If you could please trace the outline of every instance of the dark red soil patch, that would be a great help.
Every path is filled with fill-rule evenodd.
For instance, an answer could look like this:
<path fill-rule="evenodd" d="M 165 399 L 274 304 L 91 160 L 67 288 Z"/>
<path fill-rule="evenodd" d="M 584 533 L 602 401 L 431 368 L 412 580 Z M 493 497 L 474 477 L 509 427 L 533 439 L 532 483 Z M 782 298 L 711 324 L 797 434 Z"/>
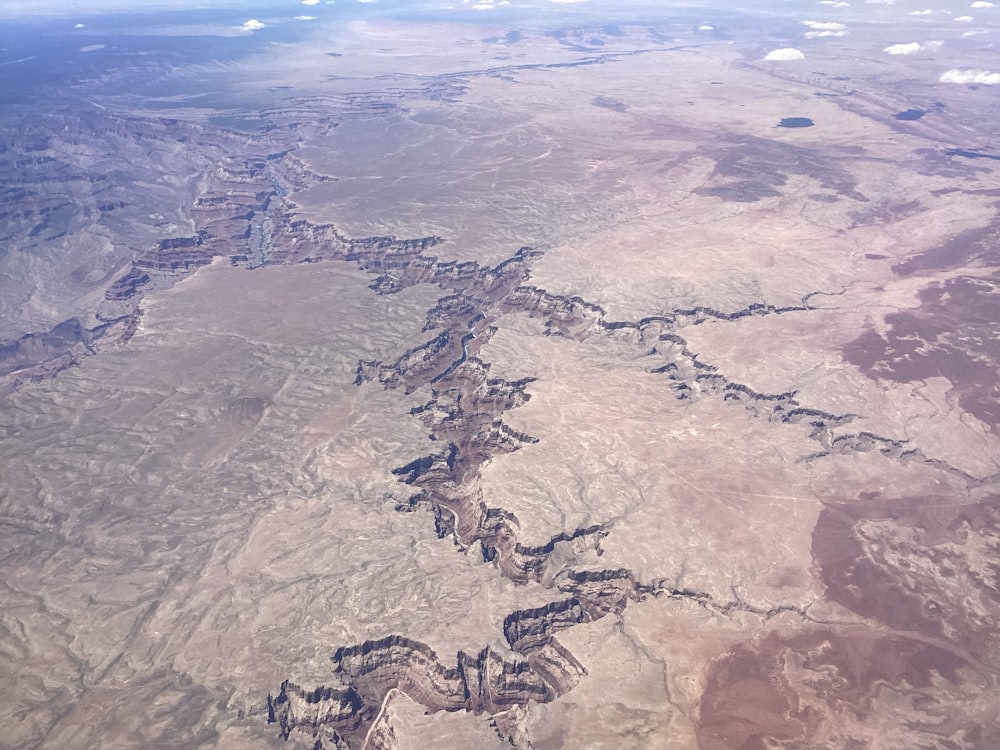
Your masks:
<path fill-rule="evenodd" d="M 869 329 L 845 346 L 842 353 L 845 360 L 855 365 L 872 378 L 882 378 L 897 382 L 913 382 L 936 376 L 946 377 L 951 383 L 961 407 L 997 432 L 1000 427 L 1000 287 L 1000 272 L 983 277 L 961 276 L 931 284 L 919 294 L 920 307 L 914 310 L 887 315 L 885 319 L 890 327 L 885 337 Z"/>

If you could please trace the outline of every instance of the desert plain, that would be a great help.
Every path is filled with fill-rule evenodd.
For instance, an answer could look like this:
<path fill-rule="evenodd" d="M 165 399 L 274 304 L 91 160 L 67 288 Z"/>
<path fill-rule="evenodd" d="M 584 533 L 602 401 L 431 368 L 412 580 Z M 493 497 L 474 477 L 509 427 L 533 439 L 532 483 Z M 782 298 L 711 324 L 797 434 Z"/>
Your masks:
<path fill-rule="evenodd" d="M 238 60 L 115 60 L 59 87 L 65 97 L 41 107 L 15 99 L 0 123 L 3 341 L 0 358 L 0 746 L 12 748 L 601 748 L 739 750 L 774 748 L 990 750 L 1000 744 L 1000 192 L 996 86 L 975 77 L 1000 29 L 989 9 L 967 37 L 943 11 L 914 16 L 904 4 L 843 11 L 800 3 L 775 12 L 637 8 L 535 16 L 362 14 L 295 38 L 243 43 Z M 252 40 L 290 23 L 288 13 L 264 19 Z M 902 40 L 921 39 L 912 55 L 885 51 Z"/>

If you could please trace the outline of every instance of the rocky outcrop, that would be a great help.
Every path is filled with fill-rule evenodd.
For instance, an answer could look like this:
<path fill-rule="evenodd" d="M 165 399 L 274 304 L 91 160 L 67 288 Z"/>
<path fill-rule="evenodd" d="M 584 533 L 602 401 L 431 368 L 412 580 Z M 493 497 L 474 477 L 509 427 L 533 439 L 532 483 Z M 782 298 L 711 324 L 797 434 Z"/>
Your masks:
<path fill-rule="evenodd" d="M 63 322 L 46 332 L 25 335 L 16 341 L 6 344 L 0 344 L 0 376 L 5 375 L 69 355 L 80 345 L 86 347 L 89 343 L 91 336 L 78 320 L 74 318 Z"/>
<path fill-rule="evenodd" d="M 584 673 L 583 667 L 561 646 L 553 640 L 527 658 L 487 646 L 477 653 L 458 652 L 454 666 L 446 666 L 434 651 L 424 644 L 395 635 L 338 649 L 332 657 L 334 676 L 347 685 L 342 687 L 322 687 L 307 691 L 286 680 L 277 693 L 268 696 L 268 720 L 279 725 L 282 737 L 286 739 L 294 732 L 304 732 L 335 747 L 374 747 L 369 735 L 376 722 L 380 707 L 391 691 L 398 691 L 433 711 L 468 711 L 478 714 L 496 714 L 514 706 L 535 702 L 548 702 L 570 690 Z"/>
<path fill-rule="evenodd" d="M 0 345 L 0 395 L 11 392 L 27 382 L 36 382 L 56 376 L 61 371 L 78 363 L 81 358 L 92 352 L 92 342 L 101 335 L 101 330 L 86 329 L 78 319 L 74 318 L 62 322 L 48 331 L 27 334 L 12 342 Z"/>
<path fill-rule="evenodd" d="M 268 721 L 279 725 L 282 738 L 287 739 L 294 730 L 307 731 L 316 736 L 321 732 L 335 744 L 343 737 L 353 737 L 374 720 L 376 711 L 373 707 L 367 705 L 353 688 L 340 689 L 322 686 L 312 690 L 306 690 L 286 680 L 276 695 L 268 695 Z"/>
<path fill-rule="evenodd" d="M 512 648 L 524 652 L 534 651 L 547 643 L 555 632 L 589 620 L 586 612 L 575 597 L 551 602 L 542 607 L 517 611 L 508 615 L 504 622 L 503 630 L 505 638 Z"/>
<path fill-rule="evenodd" d="M 525 546 L 518 542 L 498 549 L 482 540 L 484 555 L 488 560 L 497 559 L 498 553 L 503 552 L 503 557 L 498 563 L 507 577 L 519 583 L 542 580 L 551 577 L 548 564 L 557 546 L 569 546 L 578 554 L 588 550 L 599 550 L 600 542 L 609 533 L 603 524 L 596 524 L 585 528 L 579 528 L 569 532 L 562 532 L 552 537 L 546 544 L 538 546 Z M 516 522 L 512 515 L 511 520 Z"/>

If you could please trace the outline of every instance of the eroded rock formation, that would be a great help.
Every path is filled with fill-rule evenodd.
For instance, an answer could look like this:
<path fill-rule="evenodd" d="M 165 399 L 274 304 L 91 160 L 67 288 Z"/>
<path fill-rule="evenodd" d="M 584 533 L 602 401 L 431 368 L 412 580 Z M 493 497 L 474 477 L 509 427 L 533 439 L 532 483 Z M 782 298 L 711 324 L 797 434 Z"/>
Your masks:
<path fill-rule="evenodd" d="M 498 652 L 489 646 L 474 654 L 459 652 L 454 666 L 446 666 L 434 651 L 424 644 L 399 636 L 390 637 L 338 649 L 333 656 L 334 672 L 347 686 L 342 688 L 323 687 L 308 691 L 286 681 L 276 694 L 268 697 L 268 720 L 279 725 L 282 736 L 287 739 L 294 731 L 311 733 L 322 747 L 375 747 L 370 738 L 381 705 L 392 691 L 399 691 L 432 711 L 468 711 L 493 715 L 530 701 L 547 702 L 571 689 L 583 673 L 583 667 L 552 638 L 526 657 L 516 653 Z M 383 735 L 377 742 L 392 747 Z"/>
<path fill-rule="evenodd" d="M 538 441 L 504 422 L 504 415 L 531 399 L 531 375 L 512 380 L 492 376 L 483 352 L 504 315 L 518 313 L 542 320 L 547 334 L 576 340 L 603 339 L 629 344 L 649 358 L 649 371 L 661 376 L 665 392 L 680 400 L 717 399 L 762 420 L 798 426 L 820 449 L 802 460 L 847 453 L 877 453 L 900 463 L 926 463 L 953 473 L 961 472 L 894 437 L 839 430 L 858 415 L 832 413 L 800 403 L 798 392 L 765 393 L 734 380 L 690 348 L 683 329 L 710 321 L 733 322 L 753 316 L 809 314 L 814 291 L 792 307 L 757 303 L 730 312 L 697 304 L 634 321 L 611 320 L 604 308 L 579 296 L 555 294 L 531 283 L 531 269 L 541 253 L 525 246 L 496 266 L 444 260 L 430 253 L 443 238 L 347 237 L 331 226 L 298 219 L 284 195 L 321 178 L 267 133 L 250 137 L 256 156 L 218 158 L 192 198 L 189 228 L 151 239 L 109 281 L 93 323 L 72 319 L 0 346 L 0 372 L 11 386 L 56 372 L 115 337 L 126 341 L 140 320 L 143 297 L 222 257 L 245 270 L 271 265 L 340 260 L 372 275 L 372 292 L 385 296 L 416 285 L 437 286 L 442 295 L 426 314 L 426 338 L 392 361 L 359 361 L 356 385 L 414 392 L 425 389 L 429 398 L 412 410 L 441 449 L 400 466 L 393 473 L 413 491 L 398 510 L 428 508 L 439 535 L 478 555 L 514 584 L 538 583 L 553 596 L 546 605 L 509 612 L 495 640 L 476 652 L 444 656 L 400 633 L 335 650 L 330 685 L 307 689 L 286 680 L 268 701 L 268 716 L 285 738 L 304 733 L 323 748 L 393 748 L 393 728 L 379 716 L 387 697 L 399 690 L 431 711 L 465 711 L 491 715 L 502 738 L 518 743 L 517 706 L 551 701 L 573 689 L 587 670 L 558 639 L 566 629 L 620 613 L 633 602 L 652 596 L 689 600 L 721 616 L 740 611 L 767 618 L 790 612 L 810 623 L 808 611 L 786 603 L 763 607 L 657 581 L 643 582 L 630 569 L 590 565 L 610 527 L 602 523 L 564 531 L 540 545 L 524 544 L 517 515 L 492 505 L 481 489 L 480 470 L 493 457 Z M 997 566 L 950 553 L 946 544 L 973 539 L 989 554 L 997 533 L 996 497 L 952 512 L 930 510 L 944 503 L 930 498 L 825 508 L 816 527 L 812 550 L 831 600 L 892 630 L 911 631 L 921 637 L 856 636 L 814 625 L 799 637 L 774 636 L 728 654 L 714 667 L 702 705 L 703 747 L 752 747 L 764 735 L 790 742 L 821 742 L 782 671 L 794 659 L 839 676 L 816 688 L 817 700 L 839 701 L 863 713 L 869 683 L 928 686 L 934 673 L 951 684 L 973 658 L 994 662 Z M 886 335 L 867 333 L 844 353 L 871 375 L 908 381 L 941 370 L 947 348 L 946 375 L 961 391 L 962 406 L 995 427 L 996 407 L 985 384 L 993 353 L 989 328 L 995 303 L 980 282 L 960 277 L 921 292 L 922 310 L 890 316 Z M 52 218 L 69 205 L 29 188 L 3 194 L 4 218 L 31 236 L 49 236 Z M 761 196 L 781 184 L 780 169 L 767 172 L 763 183 L 747 183 L 753 167 L 732 156 L 716 176 L 737 181 L 711 190 Z M 734 693 L 752 684 L 755 720 L 729 712 Z M 49 176 L 49 157 L 30 157 L 50 147 L 51 133 L 24 147 L 38 173 Z M 826 172 L 821 185 L 863 200 L 846 173 Z M 124 196 L 111 195 L 94 204 L 97 215 L 113 216 L 130 206 Z M 939 321 L 951 313 L 963 318 L 966 337 L 947 338 Z M 935 578 L 960 580 L 969 600 L 950 601 L 952 588 L 934 585 Z M 445 98 L 460 90 L 460 79 L 440 83 L 434 94 Z M 927 353 L 913 335 L 944 339 L 944 346 Z M 235 408 L 251 419 L 260 406 L 248 402 Z M 965 257 L 980 258 L 986 251 L 984 241 Z M 905 274 L 927 267 L 918 263 L 899 268 Z M 800 156 L 778 149 L 776 161 Z M 136 128 L 136 122 L 122 120 L 115 128 Z M 210 137 L 192 130 L 184 138 Z M 360 99 L 351 106 L 374 106 Z"/>

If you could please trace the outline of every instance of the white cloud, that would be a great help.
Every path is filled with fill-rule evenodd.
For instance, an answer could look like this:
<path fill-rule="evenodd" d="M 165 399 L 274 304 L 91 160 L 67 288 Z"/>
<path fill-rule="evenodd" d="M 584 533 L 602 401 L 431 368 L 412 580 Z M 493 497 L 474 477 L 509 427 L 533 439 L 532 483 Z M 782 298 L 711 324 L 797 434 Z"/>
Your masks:
<path fill-rule="evenodd" d="M 294 17 L 295 20 L 305 21 L 316 20 L 317 18 L 316 16 L 304 15 L 299 15 Z"/>
<path fill-rule="evenodd" d="M 244 31 L 255 31 L 260 29 L 265 28 L 265 24 L 256 19 L 249 19 L 240 26 L 239 28 Z"/>
<path fill-rule="evenodd" d="M 85 24 L 81 23 L 77 23 L 76 25 L 75 23 L 74 29 L 80 29 L 85 28 Z"/>
<path fill-rule="evenodd" d="M 99 50 L 105 48 L 105 44 L 94 44 L 81 47 L 79 51 L 85 53 Z"/>
<path fill-rule="evenodd" d="M 920 52 L 923 48 L 919 42 L 912 42 L 910 43 L 901 43 L 888 46 L 883 51 L 891 55 L 908 55 Z"/>
<path fill-rule="evenodd" d="M 974 21 L 973 17 L 969 16 L 960 16 L 953 19 L 957 22 L 968 23 Z"/>
<path fill-rule="evenodd" d="M 1000 84 L 1000 73 L 977 70 L 969 70 L 951 69 L 942 74 L 939 79 L 940 82 L 948 83 L 971 84 L 982 84 L 993 85 Z"/>
<path fill-rule="evenodd" d="M 994 7 L 994 3 L 983 0 L 978 0 L 972 3 L 970 7 L 976 9 L 986 8 L 990 8 Z"/>
<path fill-rule="evenodd" d="M 711 25 L 703 24 L 698 27 L 699 32 L 700 31 L 708 31 L 713 30 L 716 28 L 715 27 Z"/>
<path fill-rule="evenodd" d="M 917 53 L 923 51 L 932 51 L 941 47 L 945 43 L 940 40 L 930 40 L 923 43 L 916 42 L 904 43 L 900 43 L 888 46 L 883 51 L 892 55 L 908 55 Z"/>
<path fill-rule="evenodd" d="M 301 0 L 301 4 L 309 6 L 313 6 L 318 4 L 320 0 Z"/>
<path fill-rule="evenodd" d="M 812 30 L 805 33 L 805 37 L 809 39 L 827 37 L 842 37 L 848 34 L 845 24 L 837 22 L 824 22 L 807 20 L 801 23 Z"/>
<path fill-rule="evenodd" d="M 799 50 L 795 48 L 781 48 L 770 51 L 765 55 L 764 60 L 769 61 L 790 61 L 801 60 L 805 58 L 804 54 Z"/>
<path fill-rule="evenodd" d="M 923 10 L 918 10 L 912 11 L 910 15 L 917 16 L 924 16 L 932 14 L 934 10 L 928 9 Z"/>
<path fill-rule="evenodd" d="M 819 0 L 819 4 L 838 8 L 843 7 L 849 7 L 850 3 L 845 0 Z"/>

